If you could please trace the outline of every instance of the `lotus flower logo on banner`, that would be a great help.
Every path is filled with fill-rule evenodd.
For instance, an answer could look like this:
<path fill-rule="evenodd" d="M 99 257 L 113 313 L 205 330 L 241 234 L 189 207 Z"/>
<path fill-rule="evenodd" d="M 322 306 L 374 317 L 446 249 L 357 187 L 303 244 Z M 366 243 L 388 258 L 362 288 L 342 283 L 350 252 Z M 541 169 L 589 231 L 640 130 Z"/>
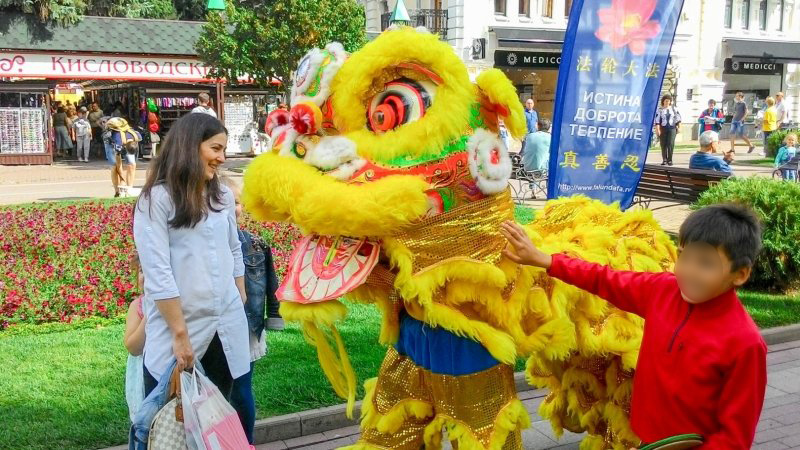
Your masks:
<path fill-rule="evenodd" d="M 601 41 L 611 44 L 614 50 L 627 46 L 633 54 L 640 55 L 644 53 L 646 42 L 657 36 L 661 29 L 659 22 L 651 19 L 657 3 L 657 0 L 613 0 L 610 7 L 598 10 L 598 15 L 601 25 L 595 34 Z"/>

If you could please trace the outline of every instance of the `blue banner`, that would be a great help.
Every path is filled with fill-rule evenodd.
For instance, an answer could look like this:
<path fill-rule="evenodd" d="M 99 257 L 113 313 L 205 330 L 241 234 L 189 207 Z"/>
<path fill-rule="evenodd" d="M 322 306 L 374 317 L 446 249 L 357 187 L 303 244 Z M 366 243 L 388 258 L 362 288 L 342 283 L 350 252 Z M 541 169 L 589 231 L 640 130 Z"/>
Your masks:
<path fill-rule="evenodd" d="M 557 86 L 549 166 L 548 198 L 584 195 L 609 203 L 618 202 L 624 210 L 631 205 L 646 159 L 663 80 L 683 0 L 575 0 L 572 6 L 565 38 Z"/>

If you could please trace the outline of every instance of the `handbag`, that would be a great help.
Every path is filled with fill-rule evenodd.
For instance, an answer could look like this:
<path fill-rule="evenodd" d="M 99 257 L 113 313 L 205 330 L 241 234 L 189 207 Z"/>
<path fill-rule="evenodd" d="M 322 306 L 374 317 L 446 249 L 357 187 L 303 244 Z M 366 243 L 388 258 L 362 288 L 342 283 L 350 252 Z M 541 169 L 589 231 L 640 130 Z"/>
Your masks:
<path fill-rule="evenodd" d="M 158 412 L 155 416 L 151 425 L 148 440 L 148 450 L 188 450 L 186 438 L 186 432 L 184 427 L 183 406 L 181 398 L 181 386 L 180 373 L 176 366 L 170 378 L 170 384 L 168 390 L 168 402 Z"/>

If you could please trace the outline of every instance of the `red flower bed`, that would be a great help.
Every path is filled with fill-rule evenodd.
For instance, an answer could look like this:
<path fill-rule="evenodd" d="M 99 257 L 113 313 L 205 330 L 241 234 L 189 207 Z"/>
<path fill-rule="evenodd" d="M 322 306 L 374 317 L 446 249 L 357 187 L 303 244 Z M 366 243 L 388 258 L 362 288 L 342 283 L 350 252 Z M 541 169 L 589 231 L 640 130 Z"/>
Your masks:
<path fill-rule="evenodd" d="M 130 260 L 134 250 L 131 225 L 132 202 L 92 202 L 45 204 L 22 208 L 0 208 L 0 330 L 19 323 L 70 322 L 76 319 L 91 317 L 115 317 L 126 313 L 128 304 L 139 294 L 136 284 L 136 274 L 130 269 Z M 292 244 L 300 235 L 294 227 L 283 224 L 260 224 L 248 219 L 241 225 L 249 231 L 259 233 L 272 246 L 279 274 L 285 270 Z"/>

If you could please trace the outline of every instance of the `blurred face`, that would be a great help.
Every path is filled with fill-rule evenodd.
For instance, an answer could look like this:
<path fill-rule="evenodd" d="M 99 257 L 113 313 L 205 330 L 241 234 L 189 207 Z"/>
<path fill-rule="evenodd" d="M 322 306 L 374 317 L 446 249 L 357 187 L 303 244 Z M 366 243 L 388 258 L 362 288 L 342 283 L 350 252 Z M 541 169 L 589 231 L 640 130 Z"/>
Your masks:
<path fill-rule="evenodd" d="M 200 148 L 200 155 L 205 171 L 206 179 L 209 180 L 213 179 L 218 170 L 225 161 L 225 152 L 227 145 L 227 133 L 220 133 L 201 143 Z"/>
<path fill-rule="evenodd" d="M 665 107 L 666 108 L 671 106 L 672 102 L 672 100 L 670 99 L 664 99 L 662 102 L 663 107 Z"/>
<path fill-rule="evenodd" d="M 94 103 L 91 105 L 91 109 L 94 113 L 95 112 L 99 110 L 99 108 L 98 104 Z"/>
<path fill-rule="evenodd" d="M 786 138 L 786 145 L 790 147 L 793 147 L 797 145 L 796 139 L 794 136 L 790 136 Z"/>
<path fill-rule="evenodd" d="M 143 272 L 140 268 L 138 271 L 137 279 L 137 283 L 139 291 L 143 291 L 144 287 L 144 276 Z"/>
<path fill-rule="evenodd" d="M 691 304 L 699 304 L 713 299 L 733 288 L 742 286 L 750 276 L 751 268 L 742 268 L 731 272 L 732 263 L 725 253 L 720 249 L 705 243 L 691 243 L 679 248 L 679 255 L 675 267 L 675 274 L 684 300 Z"/>
<path fill-rule="evenodd" d="M 526 109 L 531 110 L 534 108 L 534 102 L 532 99 L 528 99 L 525 104 L 526 108 Z"/>
<path fill-rule="evenodd" d="M 783 96 L 781 95 L 776 95 L 776 102 L 781 102 L 783 100 Z"/>
<path fill-rule="evenodd" d="M 235 210 L 237 221 L 241 219 L 242 214 L 243 210 L 243 206 L 241 202 L 241 194 L 240 189 L 236 188 L 232 189 L 235 199 L 235 206 L 236 206 Z"/>
<path fill-rule="evenodd" d="M 708 108 L 709 110 L 713 110 L 716 104 L 714 101 L 710 101 L 708 104 Z"/>

